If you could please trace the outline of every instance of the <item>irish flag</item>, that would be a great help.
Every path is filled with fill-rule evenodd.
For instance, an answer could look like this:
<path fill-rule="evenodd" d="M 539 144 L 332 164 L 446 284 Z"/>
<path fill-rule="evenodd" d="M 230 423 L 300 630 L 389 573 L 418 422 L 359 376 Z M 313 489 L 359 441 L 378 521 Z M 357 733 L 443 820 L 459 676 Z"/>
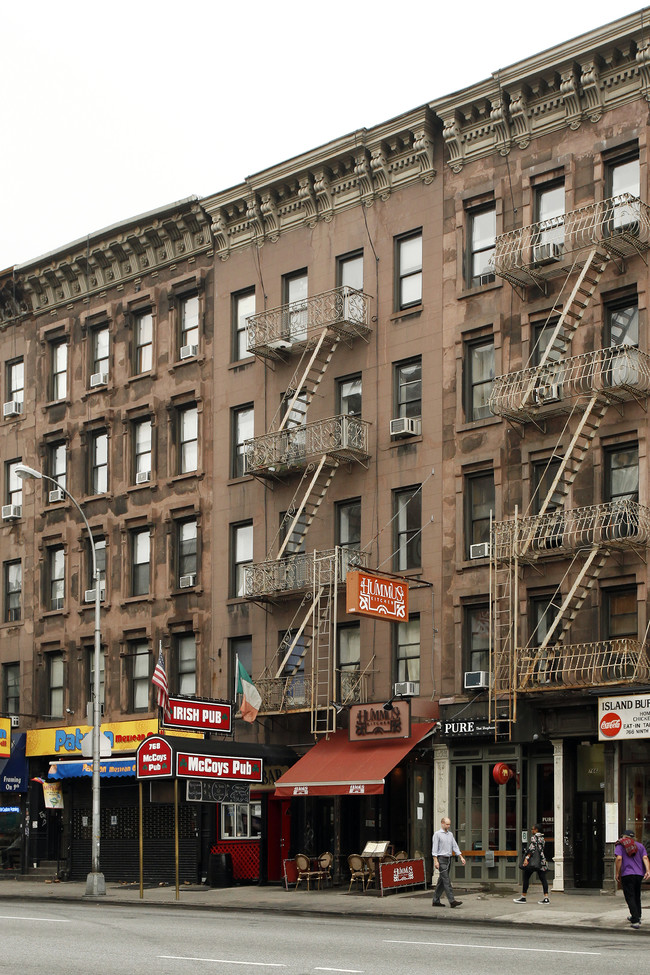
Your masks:
<path fill-rule="evenodd" d="M 246 721 L 250 723 L 254 722 L 258 713 L 261 702 L 261 697 L 244 667 L 237 656 L 237 663 L 235 692 L 242 695 L 240 710 L 242 718 Z"/>

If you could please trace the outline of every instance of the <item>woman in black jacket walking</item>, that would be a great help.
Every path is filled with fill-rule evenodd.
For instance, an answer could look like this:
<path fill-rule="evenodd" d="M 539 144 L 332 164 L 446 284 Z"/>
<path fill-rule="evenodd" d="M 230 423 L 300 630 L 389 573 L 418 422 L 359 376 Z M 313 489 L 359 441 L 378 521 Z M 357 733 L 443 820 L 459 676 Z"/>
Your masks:
<path fill-rule="evenodd" d="M 514 903 L 526 903 L 526 896 L 532 874 L 537 873 L 542 885 L 544 896 L 538 903 L 547 906 L 550 902 L 548 895 L 548 885 L 546 873 L 547 869 L 547 863 L 544 852 L 545 839 L 537 825 L 532 825 L 531 830 L 532 836 L 525 853 L 522 866 L 523 872 L 523 881 L 522 896 L 514 899 Z"/>

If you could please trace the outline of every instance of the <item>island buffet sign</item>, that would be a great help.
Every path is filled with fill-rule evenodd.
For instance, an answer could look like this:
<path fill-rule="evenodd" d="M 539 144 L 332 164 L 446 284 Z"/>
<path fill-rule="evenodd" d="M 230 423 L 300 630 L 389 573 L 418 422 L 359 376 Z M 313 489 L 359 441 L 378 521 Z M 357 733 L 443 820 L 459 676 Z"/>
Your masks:
<path fill-rule="evenodd" d="M 390 621 L 404 621 L 408 619 L 408 587 L 405 582 L 381 576 L 361 570 L 347 572 L 346 581 L 346 613 L 353 615 L 362 615 Z"/>

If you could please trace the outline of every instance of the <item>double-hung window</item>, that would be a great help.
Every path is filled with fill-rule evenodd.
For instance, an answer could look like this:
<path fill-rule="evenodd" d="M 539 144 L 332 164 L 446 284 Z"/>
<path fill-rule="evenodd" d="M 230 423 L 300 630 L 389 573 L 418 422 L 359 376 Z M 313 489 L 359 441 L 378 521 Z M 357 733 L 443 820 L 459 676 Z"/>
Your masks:
<path fill-rule="evenodd" d="M 152 371 L 153 361 L 153 317 L 151 311 L 143 311 L 134 315 L 134 348 L 135 354 L 134 371 L 136 375 Z"/>
<path fill-rule="evenodd" d="M 198 294 L 185 295 L 179 299 L 179 358 L 187 358 L 197 355 L 199 340 L 199 298 Z"/>
<path fill-rule="evenodd" d="M 49 476 L 62 488 L 66 488 L 67 458 L 66 441 L 57 441 L 49 444 L 48 449 L 47 464 Z M 48 495 L 51 501 L 63 500 L 59 497 L 60 492 L 48 489 Z"/>
<path fill-rule="evenodd" d="M 90 383 L 90 387 L 103 385 L 108 381 L 109 371 L 109 353 L 110 335 L 108 326 L 100 326 L 91 330 L 91 355 L 90 370 L 91 374 Z"/>
<path fill-rule="evenodd" d="M 610 231 L 614 234 L 628 233 L 635 237 L 639 231 L 640 210 L 638 200 L 640 196 L 640 170 L 638 152 L 634 151 L 625 156 L 621 156 L 608 164 L 606 173 L 607 183 L 607 193 L 611 201 Z"/>
<path fill-rule="evenodd" d="M 395 247 L 396 276 L 395 285 L 395 300 L 396 312 L 418 305 L 422 302 L 422 231 L 418 231 L 395 239 Z"/>
<path fill-rule="evenodd" d="M 196 695 L 197 679 L 196 671 L 197 665 L 196 639 L 194 633 L 177 634 L 175 639 L 178 683 L 178 694 L 185 696 Z"/>
<path fill-rule="evenodd" d="M 20 560 L 15 560 L 4 563 L 4 622 L 16 622 L 20 620 L 22 615 L 21 611 L 22 589 L 22 565 Z"/>
<path fill-rule="evenodd" d="M 133 470 L 135 483 L 145 483 L 151 480 L 152 464 L 152 422 L 150 417 L 134 420 L 132 429 L 133 437 Z"/>
<path fill-rule="evenodd" d="M 232 354 L 233 362 L 246 358 L 251 355 L 247 348 L 247 318 L 255 313 L 255 288 L 237 293 L 232 296 L 232 343 L 233 349 Z"/>
<path fill-rule="evenodd" d="M 129 656 L 130 668 L 129 672 L 130 696 L 130 704 L 132 712 L 149 711 L 150 679 L 150 650 L 147 641 L 134 641 L 129 644 Z"/>
<path fill-rule="evenodd" d="M 362 376 L 359 374 L 340 379 L 337 383 L 338 414 L 357 417 L 361 417 L 362 413 Z"/>
<path fill-rule="evenodd" d="M 58 341 L 51 344 L 51 399 L 54 401 L 64 400 L 67 396 L 67 375 L 68 353 L 68 346 L 66 341 Z"/>
<path fill-rule="evenodd" d="M 283 277 L 282 287 L 283 293 L 283 301 L 285 308 L 283 322 L 283 331 L 290 342 L 304 341 L 307 337 L 308 319 L 308 275 L 306 270 L 302 270 Z"/>
<path fill-rule="evenodd" d="M 471 555 L 472 546 L 483 544 L 489 545 L 490 537 L 490 513 L 494 511 L 495 498 L 493 470 L 465 475 L 465 518 L 466 558 Z"/>
<path fill-rule="evenodd" d="M 47 550 L 47 567 L 48 573 L 46 599 L 46 609 L 50 611 L 62 610 L 64 606 L 65 588 L 65 554 L 63 545 L 54 545 Z"/>
<path fill-rule="evenodd" d="M 195 404 L 178 410 L 178 432 L 179 436 L 178 447 L 178 473 L 183 474 L 197 471 L 198 467 L 198 410 Z"/>
<path fill-rule="evenodd" d="M 397 682 L 412 681 L 417 684 L 419 694 L 420 666 L 420 619 L 418 615 L 413 615 L 406 621 L 399 622 L 394 624 L 395 657 L 395 678 Z"/>
<path fill-rule="evenodd" d="M 469 211 L 467 216 L 468 220 L 468 278 L 467 283 L 469 287 L 475 287 L 487 284 L 495 280 L 494 268 L 491 262 L 494 256 L 496 232 L 496 208 L 492 205 Z"/>
<path fill-rule="evenodd" d="M 231 584 L 230 589 L 232 597 L 242 597 L 245 593 L 245 578 L 244 567 L 253 561 L 253 525 L 251 521 L 231 526 Z"/>
<path fill-rule="evenodd" d="M 338 677 L 337 698 L 341 703 L 359 700 L 360 644 L 360 627 L 359 623 L 340 625 L 338 631 Z"/>
<path fill-rule="evenodd" d="M 254 435 L 254 409 L 252 403 L 231 410 L 231 477 L 235 478 L 244 476 L 246 472 L 245 462 L 246 458 L 244 445 L 246 440 L 251 439 Z"/>
<path fill-rule="evenodd" d="M 150 584 L 151 533 L 149 527 L 131 531 L 131 595 L 136 596 L 149 594 Z"/>
<path fill-rule="evenodd" d="M 63 718 L 64 694 L 64 661 L 63 654 L 59 651 L 47 654 L 48 703 L 49 713 L 48 718 Z"/>
<path fill-rule="evenodd" d="M 196 584 L 198 565 L 198 524 L 196 518 L 187 518 L 177 523 L 177 558 L 178 584 L 184 588 L 190 587 Z"/>
<path fill-rule="evenodd" d="M 493 338 L 491 336 L 465 343 L 465 360 L 464 393 L 466 418 L 468 422 L 484 419 L 492 415 L 488 405 L 495 373 L 494 344 Z"/>
<path fill-rule="evenodd" d="M 96 495 L 108 492 L 108 433 L 104 430 L 92 431 L 90 438 L 90 495 Z"/>
<path fill-rule="evenodd" d="M 464 652 L 466 670 L 489 672 L 490 667 L 489 654 L 489 605 L 486 603 L 465 605 L 464 610 Z"/>
<path fill-rule="evenodd" d="M 22 480 L 17 473 L 17 468 L 23 462 L 19 459 L 6 462 L 5 467 L 5 488 L 6 504 L 13 506 L 22 506 Z"/>
<path fill-rule="evenodd" d="M 5 664 L 2 669 L 3 671 L 3 710 L 6 715 L 18 715 L 20 712 L 20 664 L 17 662 Z"/>
<path fill-rule="evenodd" d="M 6 401 L 15 403 L 16 404 L 24 402 L 24 360 L 21 358 L 13 360 L 7 364 L 6 371 Z"/>
<path fill-rule="evenodd" d="M 565 189 L 563 181 L 541 184 L 536 188 L 534 197 L 536 230 L 533 240 L 533 262 L 542 265 L 554 262 L 563 255 L 565 214 Z"/>
<path fill-rule="evenodd" d="M 393 561 L 394 568 L 396 572 L 421 567 L 421 491 L 419 486 L 394 491 L 393 496 L 393 508 L 394 512 L 393 527 Z"/>
<path fill-rule="evenodd" d="M 395 416 L 400 418 L 407 417 L 417 418 L 422 416 L 422 365 L 420 356 L 395 365 L 394 383 L 395 387 Z"/>

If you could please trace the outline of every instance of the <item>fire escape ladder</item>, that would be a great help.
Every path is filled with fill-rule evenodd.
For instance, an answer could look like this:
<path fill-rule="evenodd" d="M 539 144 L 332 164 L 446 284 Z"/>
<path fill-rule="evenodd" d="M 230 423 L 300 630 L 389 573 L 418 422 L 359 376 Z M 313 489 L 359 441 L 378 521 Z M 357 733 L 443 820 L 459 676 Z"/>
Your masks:
<path fill-rule="evenodd" d="M 609 551 L 594 546 L 584 558 L 585 552 L 577 552 L 572 561 L 572 567 L 579 559 L 585 558 L 573 582 L 547 632 L 539 648 L 540 652 L 544 651 L 554 637 L 553 643 L 561 642 L 566 634 L 609 558 Z"/>
<path fill-rule="evenodd" d="M 516 623 L 516 611 L 518 564 L 512 541 L 515 536 L 512 531 L 503 537 L 503 526 L 497 526 L 493 523 L 491 528 L 490 561 L 490 637 L 489 717 L 496 730 L 506 720 L 509 731 L 516 716 L 516 708 L 514 675 Z M 515 511 L 515 523 L 518 518 Z"/>
<path fill-rule="evenodd" d="M 329 456 L 323 455 L 315 465 L 308 466 L 281 524 L 278 535 L 283 538 L 276 557 L 281 559 L 287 549 L 290 554 L 299 551 L 309 528 L 324 498 L 339 465 L 339 460 L 327 462 Z M 305 479 L 307 484 L 305 489 Z"/>
<path fill-rule="evenodd" d="M 306 351 L 301 359 L 270 427 L 270 432 L 274 431 L 278 416 L 282 418 L 277 428 L 277 432 L 304 424 L 309 406 L 323 377 L 340 341 L 340 335 L 336 334 L 332 343 L 327 342 L 330 330 L 326 326 L 321 332 L 314 347 L 310 351 L 305 365 Z"/>
<path fill-rule="evenodd" d="M 311 702 L 311 730 L 313 735 L 328 734 L 336 730 L 336 708 L 332 705 L 335 698 L 334 687 L 334 641 L 338 576 L 337 571 L 327 573 L 327 578 L 321 581 L 321 564 L 315 556 L 314 577 Z M 328 570 L 323 566 L 324 573 Z"/>

